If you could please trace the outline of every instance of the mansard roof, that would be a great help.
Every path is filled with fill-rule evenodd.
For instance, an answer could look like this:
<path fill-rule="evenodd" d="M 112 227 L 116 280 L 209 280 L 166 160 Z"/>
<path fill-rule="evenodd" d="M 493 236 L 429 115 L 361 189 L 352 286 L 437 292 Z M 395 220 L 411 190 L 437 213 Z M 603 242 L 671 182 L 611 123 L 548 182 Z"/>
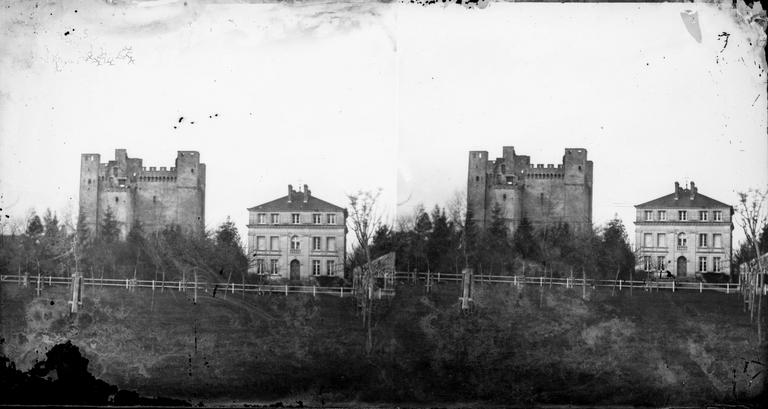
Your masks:
<path fill-rule="evenodd" d="M 681 188 L 677 193 L 672 193 L 644 203 L 634 206 L 637 208 L 727 208 L 732 209 L 732 206 L 719 201 L 697 192 L 696 192 L 691 200 L 691 189 L 685 189 Z"/>

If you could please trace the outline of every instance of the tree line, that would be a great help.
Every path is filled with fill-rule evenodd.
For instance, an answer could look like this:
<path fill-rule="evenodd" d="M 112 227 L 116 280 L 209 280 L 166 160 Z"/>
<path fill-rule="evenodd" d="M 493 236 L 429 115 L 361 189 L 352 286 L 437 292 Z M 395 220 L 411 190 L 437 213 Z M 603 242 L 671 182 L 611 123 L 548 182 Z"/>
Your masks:
<path fill-rule="evenodd" d="M 184 278 L 191 281 L 194 274 L 198 274 L 198 279 L 210 281 L 245 280 L 248 263 L 237 228 L 228 217 L 217 229 L 198 232 L 183 232 L 179 225 L 170 225 L 157 232 L 145 232 L 140 224 L 134 225 L 125 240 L 121 240 L 119 225 L 111 208 L 107 208 L 95 231 L 86 226 L 84 214 L 80 213 L 75 227 L 60 222 L 55 214 L 48 209 L 42 218 L 33 211 L 27 219 L 25 231 L 19 235 L 3 236 L 0 242 L 0 270 L 5 274 L 22 273 L 65 276 L 79 270 L 87 276 L 110 278 L 125 278 L 178 280 Z"/>
<path fill-rule="evenodd" d="M 550 274 L 554 276 L 566 276 L 572 273 L 579 277 L 602 278 L 629 277 L 635 268 L 635 255 L 631 249 L 623 222 L 617 216 L 602 227 L 577 232 L 567 223 L 557 223 L 537 228 L 528 220 L 523 218 L 512 234 L 505 218 L 503 210 L 498 204 L 492 209 L 487 227 L 483 229 L 473 220 L 472 212 L 465 209 L 461 196 L 457 194 L 446 208 L 435 205 L 429 213 L 419 204 L 412 214 L 399 217 L 394 224 L 382 224 L 374 233 L 370 250 L 373 258 L 392 252 L 396 253 L 396 268 L 400 271 L 460 272 L 465 267 L 473 268 L 476 273 L 500 275 L 523 274 Z M 352 263 L 362 263 L 362 256 L 357 248 L 351 253 Z"/>

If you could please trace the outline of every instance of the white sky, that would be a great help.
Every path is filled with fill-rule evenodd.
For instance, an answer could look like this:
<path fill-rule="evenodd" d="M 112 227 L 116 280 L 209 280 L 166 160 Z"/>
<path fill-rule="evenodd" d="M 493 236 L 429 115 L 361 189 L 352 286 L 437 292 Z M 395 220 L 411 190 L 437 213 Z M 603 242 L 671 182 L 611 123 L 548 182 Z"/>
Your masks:
<path fill-rule="evenodd" d="M 206 222 L 213 229 L 230 214 L 245 236 L 246 208 L 285 195 L 287 184 L 307 184 L 317 197 L 346 206 L 345 193 L 381 187 L 390 219 L 398 211 L 410 212 L 415 204 L 445 204 L 455 192 L 466 188 L 467 151 L 478 149 L 500 157 L 502 145 L 511 145 L 537 163 L 559 163 L 565 147 L 585 147 L 594 163 L 594 223 L 604 223 L 617 212 L 631 230 L 635 205 L 671 192 L 674 181 L 694 180 L 703 194 L 733 204 L 736 191 L 768 184 L 768 145 L 766 141 L 766 84 L 760 30 L 743 23 L 730 7 L 699 4 L 491 4 L 483 10 L 452 6 L 312 2 L 308 5 L 252 4 L 208 4 L 197 1 L 146 2 L 116 5 L 76 0 L 39 5 L 2 1 L 0 47 L 0 204 L 3 213 L 20 218 L 31 208 L 76 212 L 80 153 L 101 153 L 103 162 L 112 158 L 115 148 L 127 148 L 129 156 L 143 158 L 145 166 L 172 166 L 177 150 L 197 149 L 207 166 Z M 702 34 L 700 43 L 687 31 L 679 12 L 697 10 Z M 731 34 L 723 50 L 722 31 Z"/>

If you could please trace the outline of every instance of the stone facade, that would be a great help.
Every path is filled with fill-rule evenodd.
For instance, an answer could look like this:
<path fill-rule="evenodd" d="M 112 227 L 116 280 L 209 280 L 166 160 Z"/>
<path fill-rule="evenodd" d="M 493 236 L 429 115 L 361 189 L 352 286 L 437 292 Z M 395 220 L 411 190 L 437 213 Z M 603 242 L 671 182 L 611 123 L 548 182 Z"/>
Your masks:
<path fill-rule="evenodd" d="M 343 277 L 346 254 L 346 223 L 347 213 L 344 208 L 331 204 L 313 196 L 305 184 L 302 191 L 296 191 L 288 184 L 288 195 L 260 205 L 249 208 L 248 241 L 247 245 L 250 262 L 249 273 L 260 274 L 276 274 L 290 280 L 301 280 L 318 275 Z"/>
<path fill-rule="evenodd" d="M 567 148 L 562 163 L 557 165 L 530 164 L 530 156 L 516 155 L 513 147 L 506 145 L 503 149 L 503 157 L 489 161 L 488 151 L 470 151 L 468 164 L 467 207 L 472 213 L 473 219 L 482 229 L 491 222 L 492 210 L 497 202 L 500 206 L 512 233 L 523 218 L 527 218 L 536 229 L 560 223 L 568 223 L 574 231 L 592 227 L 592 200 L 593 162 L 587 159 L 587 150 L 580 148 Z"/>
<path fill-rule="evenodd" d="M 694 183 L 690 182 L 690 188 L 682 188 L 676 181 L 673 193 L 636 206 L 635 241 L 638 252 L 638 268 L 648 271 L 669 272 L 677 277 L 695 276 L 705 272 L 730 274 L 732 253 L 733 207 L 700 194 Z"/>
<path fill-rule="evenodd" d="M 115 159 L 101 164 L 99 154 L 81 154 L 79 209 L 85 218 L 86 224 L 92 231 L 97 231 L 108 208 L 112 211 L 118 223 L 121 239 L 124 239 L 134 226 L 139 224 L 144 232 L 154 232 L 173 224 L 181 227 L 184 232 L 203 231 L 205 224 L 205 164 L 200 163 L 199 153 L 194 151 L 178 151 L 174 167 L 144 168 L 141 159 L 128 157 L 125 149 L 115 149 Z"/>

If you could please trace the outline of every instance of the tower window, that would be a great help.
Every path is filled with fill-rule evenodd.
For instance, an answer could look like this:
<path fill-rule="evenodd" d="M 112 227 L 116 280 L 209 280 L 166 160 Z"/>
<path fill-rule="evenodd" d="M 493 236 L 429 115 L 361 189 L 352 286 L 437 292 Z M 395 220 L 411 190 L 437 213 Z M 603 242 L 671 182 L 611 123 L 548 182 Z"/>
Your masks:
<path fill-rule="evenodd" d="M 194 173 L 194 169 L 190 169 L 191 173 Z"/>
<path fill-rule="evenodd" d="M 503 200 L 506 200 L 507 199 L 507 195 L 505 194 L 503 194 Z"/>
<path fill-rule="evenodd" d="M 155 196 L 153 196 L 153 203 L 156 203 L 157 199 L 157 197 Z"/>
<path fill-rule="evenodd" d="M 115 203 L 118 203 L 119 201 L 118 197 L 115 197 Z"/>
<path fill-rule="evenodd" d="M 476 181 L 479 181 L 479 176 L 476 176 Z"/>

